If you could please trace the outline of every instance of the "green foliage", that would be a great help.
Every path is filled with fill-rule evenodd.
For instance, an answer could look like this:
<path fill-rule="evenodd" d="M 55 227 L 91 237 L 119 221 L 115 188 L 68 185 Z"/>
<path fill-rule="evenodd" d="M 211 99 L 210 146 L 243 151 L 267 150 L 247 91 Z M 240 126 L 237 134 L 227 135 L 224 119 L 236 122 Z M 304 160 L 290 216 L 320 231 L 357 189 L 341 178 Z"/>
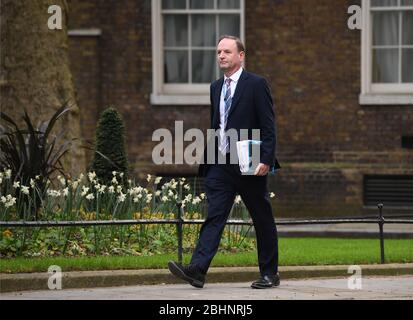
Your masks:
<path fill-rule="evenodd" d="M 123 255 L 144 256 L 171 253 L 176 253 L 177 247 L 176 225 L 127 225 L 121 226 L 76 227 L 61 228 L 57 227 L 41 228 L 16 228 L 2 229 L 0 235 L 0 258 L 10 258 L 20 256 L 27 257 L 87 256 L 104 255 Z M 255 239 L 251 238 L 234 230 L 228 230 L 224 233 L 219 252 L 247 252 L 255 249 Z M 183 231 L 183 248 L 186 253 L 192 252 L 198 238 L 199 230 L 198 226 L 184 226 Z"/>
<path fill-rule="evenodd" d="M 47 188 L 47 182 L 54 173 L 58 171 L 64 175 L 63 167 L 61 161 L 62 157 L 73 147 L 73 140 L 65 141 L 63 139 L 64 132 L 54 135 L 52 131 L 55 124 L 61 117 L 67 113 L 70 109 L 64 103 L 48 121 L 44 121 L 36 128 L 25 110 L 23 118 L 26 128 L 19 128 L 15 121 L 6 114 L 2 112 L 0 114 L 0 120 L 5 124 L 0 126 L 0 171 L 10 170 L 10 184 L 0 184 L 1 189 L 0 194 L 7 194 L 16 195 L 20 217 L 27 220 L 32 218 L 37 219 L 37 211 L 44 196 Z M 12 183 L 19 180 L 20 186 L 32 186 L 34 191 L 32 195 L 25 193 L 14 191 L 12 187 Z"/>
<path fill-rule="evenodd" d="M 96 132 L 95 151 L 94 158 L 91 165 L 91 171 L 94 171 L 99 179 L 104 183 L 109 183 L 112 178 L 112 172 L 115 171 L 123 173 L 126 180 L 129 167 L 125 150 L 124 135 L 124 125 L 120 115 L 116 109 L 111 106 L 102 112 L 98 123 Z"/>

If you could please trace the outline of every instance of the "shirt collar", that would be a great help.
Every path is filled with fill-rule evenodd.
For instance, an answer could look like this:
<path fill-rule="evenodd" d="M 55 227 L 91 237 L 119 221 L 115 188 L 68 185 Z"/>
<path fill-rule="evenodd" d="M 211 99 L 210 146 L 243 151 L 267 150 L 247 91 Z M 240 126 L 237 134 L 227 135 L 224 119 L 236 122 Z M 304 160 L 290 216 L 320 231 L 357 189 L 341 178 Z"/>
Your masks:
<path fill-rule="evenodd" d="M 241 66 L 234 74 L 229 77 L 234 83 L 238 82 L 239 79 L 243 70 L 243 69 Z M 229 78 L 224 75 L 224 82 Z"/>

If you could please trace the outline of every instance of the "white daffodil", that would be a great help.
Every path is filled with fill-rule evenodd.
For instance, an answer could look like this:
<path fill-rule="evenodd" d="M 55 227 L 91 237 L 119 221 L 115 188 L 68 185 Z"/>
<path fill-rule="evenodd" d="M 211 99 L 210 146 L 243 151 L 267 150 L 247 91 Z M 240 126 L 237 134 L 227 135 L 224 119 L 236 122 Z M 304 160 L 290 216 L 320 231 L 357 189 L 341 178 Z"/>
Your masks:
<path fill-rule="evenodd" d="M 20 186 L 20 182 L 19 181 L 15 181 L 13 184 L 14 189 L 15 188 L 19 188 Z"/>
<path fill-rule="evenodd" d="M 115 190 L 114 186 L 109 186 L 108 190 L 110 194 L 111 193 L 114 193 L 115 191 Z"/>
<path fill-rule="evenodd" d="M 5 176 L 8 180 L 11 176 L 11 169 L 7 169 L 5 172 Z"/>
<path fill-rule="evenodd" d="M 91 193 L 87 195 L 86 198 L 88 200 L 93 200 L 95 198 L 93 193 Z"/>
<path fill-rule="evenodd" d="M 106 185 L 102 185 L 97 189 L 98 193 L 102 194 L 106 191 L 104 190 L 108 187 Z"/>
<path fill-rule="evenodd" d="M 88 177 L 90 181 L 94 181 L 96 177 L 96 173 L 93 171 L 94 172 L 89 172 L 88 175 Z"/>
<path fill-rule="evenodd" d="M 151 180 L 151 175 L 149 174 L 147 174 L 147 179 L 146 179 L 149 183 Z"/>
<path fill-rule="evenodd" d="M 121 193 L 122 191 L 122 186 L 118 185 L 120 186 L 117 186 L 117 190 L 116 188 L 117 193 Z"/>
<path fill-rule="evenodd" d="M 159 184 L 162 178 L 163 177 L 158 177 L 156 178 L 154 183 L 157 184 Z"/>
<path fill-rule="evenodd" d="M 1 196 L 1 198 L 0 198 L 2 203 L 6 203 L 7 202 L 7 198 L 5 196 Z"/>
<path fill-rule="evenodd" d="M 155 192 L 155 196 L 160 196 L 161 195 L 161 191 L 159 190 Z"/>
<path fill-rule="evenodd" d="M 88 192 L 89 191 L 89 187 L 83 186 L 82 189 L 81 196 L 85 196 Z"/>
<path fill-rule="evenodd" d="M 63 194 L 65 197 L 68 196 L 69 192 L 69 188 L 67 187 L 63 189 Z"/>
<path fill-rule="evenodd" d="M 120 172 L 119 175 L 121 178 L 124 176 L 124 172 Z"/>
<path fill-rule="evenodd" d="M 122 191 L 118 197 L 118 201 L 120 202 L 124 202 L 126 198 L 126 194 L 123 194 Z"/>
<path fill-rule="evenodd" d="M 205 199 L 206 195 L 205 197 L 205 193 L 201 193 L 200 196 L 200 197 L 202 200 Z"/>
<path fill-rule="evenodd" d="M 112 171 L 112 175 L 115 176 L 116 176 L 117 172 L 116 171 Z"/>
<path fill-rule="evenodd" d="M 24 194 L 29 195 L 30 191 L 29 193 L 29 187 L 27 186 L 23 186 L 22 184 L 21 188 L 21 192 Z"/>
<path fill-rule="evenodd" d="M 272 192 L 269 194 L 270 198 L 274 198 L 275 196 L 276 195 Z"/>
<path fill-rule="evenodd" d="M 36 175 L 35 178 L 36 180 L 40 180 L 40 175 Z"/>
<path fill-rule="evenodd" d="M 31 177 L 30 182 L 30 186 L 33 188 L 35 188 L 35 182 Z"/>
<path fill-rule="evenodd" d="M 15 203 L 16 205 L 16 198 L 14 197 L 10 197 L 12 198 L 9 198 L 8 202 L 5 203 L 5 207 L 7 208 L 13 206 Z"/>
<path fill-rule="evenodd" d="M 66 179 L 63 177 L 59 179 L 60 182 L 62 186 L 66 186 Z"/>
<path fill-rule="evenodd" d="M 189 184 L 185 184 L 187 185 L 184 185 L 184 189 L 186 190 L 190 190 L 190 188 Z"/>
<path fill-rule="evenodd" d="M 241 201 L 241 196 L 239 195 L 238 194 L 235 198 L 234 202 L 236 203 L 234 204 L 239 204 Z"/>
<path fill-rule="evenodd" d="M 61 192 L 57 190 L 55 190 L 49 189 L 47 192 L 48 195 L 52 197 L 57 197 L 61 196 Z"/>
<path fill-rule="evenodd" d="M 113 177 L 112 182 L 111 180 L 112 184 L 118 184 L 118 182 L 116 178 L 117 177 Z"/>
<path fill-rule="evenodd" d="M 163 196 L 161 199 L 162 202 L 167 202 L 168 201 L 168 197 L 167 196 Z"/>
<path fill-rule="evenodd" d="M 73 190 L 76 190 L 79 184 L 79 181 L 77 180 L 75 180 L 72 185 Z"/>
<path fill-rule="evenodd" d="M 168 191 L 168 196 L 171 197 L 175 196 L 174 195 L 173 191 L 171 190 Z"/>

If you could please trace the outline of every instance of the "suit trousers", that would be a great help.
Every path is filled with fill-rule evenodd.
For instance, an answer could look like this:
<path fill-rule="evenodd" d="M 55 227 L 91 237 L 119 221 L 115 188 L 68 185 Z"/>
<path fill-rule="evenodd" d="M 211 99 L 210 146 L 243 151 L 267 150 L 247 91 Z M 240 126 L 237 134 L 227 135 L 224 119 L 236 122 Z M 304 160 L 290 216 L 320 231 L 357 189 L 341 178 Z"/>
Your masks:
<path fill-rule="evenodd" d="M 277 231 L 268 194 L 267 181 L 267 176 L 253 176 L 241 175 L 238 165 L 230 164 L 212 164 L 207 173 L 205 179 L 205 186 L 208 205 L 208 215 L 200 230 L 199 238 L 190 263 L 197 266 L 206 273 L 214 256 L 217 252 L 223 231 L 237 193 L 240 195 L 250 214 L 254 225 L 256 235 L 259 267 L 261 275 L 275 275 L 278 271 L 278 242 Z"/>

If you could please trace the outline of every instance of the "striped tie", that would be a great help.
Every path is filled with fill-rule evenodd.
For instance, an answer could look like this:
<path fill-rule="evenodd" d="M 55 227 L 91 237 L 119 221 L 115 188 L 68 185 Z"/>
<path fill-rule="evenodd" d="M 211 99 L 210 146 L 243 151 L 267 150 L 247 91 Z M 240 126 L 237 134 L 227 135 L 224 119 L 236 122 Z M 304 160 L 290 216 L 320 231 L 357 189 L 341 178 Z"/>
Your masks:
<path fill-rule="evenodd" d="M 232 101 L 231 92 L 231 87 L 230 85 L 232 80 L 228 77 L 225 82 L 226 83 L 225 90 L 224 102 L 225 104 L 224 123 L 224 129 L 225 131 L 228 116 Z M 229 142 L 229 137 L 226 137 L 223 141 L 221 145 L 221 151 L 224 155 L 228 152 Z"/>

